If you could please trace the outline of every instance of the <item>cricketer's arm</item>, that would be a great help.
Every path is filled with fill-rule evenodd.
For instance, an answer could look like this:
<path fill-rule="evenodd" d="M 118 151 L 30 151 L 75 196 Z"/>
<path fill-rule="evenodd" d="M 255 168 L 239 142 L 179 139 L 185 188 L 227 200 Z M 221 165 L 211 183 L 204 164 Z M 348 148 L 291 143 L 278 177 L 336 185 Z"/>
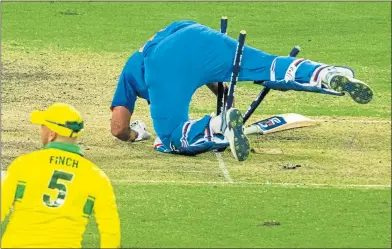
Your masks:
<path fill-rule="evenodd" d="M 98 227 L 100 235 L 100 248 L 120 248 L 121 241 L 120 222 L 118 213 L 116 200 L 112 186 L 108 178 L 102 170 L 100 173 L 100 180 L 98 185 L 96 197 L 94 205 L 94 214 Z"/>
<path fill-rule="evenodd" d="M 130 121 L 132 114 L 126 107 L 122 106 L 117 106 L 112 109 L 111 130 L 112 135 L 123 141 L 134 141 L 138 137 L 138 133 L 130 128 Z"/>
<path fill-rule="evenodd" d="M 215 83 L 211 83 L 207 84 L 207 86 L 211 91 L 212 92 L 217 96 L 218 94 L 218 83 L 214 82 Z M 228 89 L 228 85 L 226 83 L 222 84 L 224 85 L 225 90 Z"/>
<path fill-rule="evenodd" d="M 216 82 L 212 83 L 207 84 L 207 86 L 215 95 L 216 97 L 218 94 L 218 83 Z M 223 83 L 224 89 L 224 103 L 226 103 L 228 91 L 229 89 L 229 85 L 225 82 Z M 233 108 L 234 106 L 234 100 L 233 102 Z"/>
<path fill-rule="evenodd" d="M 16 179 L 18 163 L 19 159 L 17 158 L 9 167 L 5 176 L 2 180 L 1 185 L 1 222 L 3 222 L 5 218 L 9 213 L 14 201 L 15 194 L 17 185 L 17 177 Z"/>

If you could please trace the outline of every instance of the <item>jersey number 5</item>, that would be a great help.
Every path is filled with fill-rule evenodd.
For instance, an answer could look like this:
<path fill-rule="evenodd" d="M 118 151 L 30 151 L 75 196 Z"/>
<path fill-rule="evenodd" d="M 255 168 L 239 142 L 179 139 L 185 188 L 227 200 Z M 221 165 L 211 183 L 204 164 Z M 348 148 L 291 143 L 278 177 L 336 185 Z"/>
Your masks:
<path fill-rule="evenodd" d="M 51 196 L 47 194 L 43 194 L 43 200 L 44 204 L 48 207 L 54 208 L 62 206 L 64 204 L 67 192 L 67 188 L 65 183 L 59 182 L 57 181 L 60 180 L 71 182 L 73 178 L 74 175 L 72 173 L 68 173 L 63 171 L 55 170 L 52 176 L 48 186 L 49 189 L 57 189 L 58 193 L 57 197 L 53 200 L 51 200 Z"/>

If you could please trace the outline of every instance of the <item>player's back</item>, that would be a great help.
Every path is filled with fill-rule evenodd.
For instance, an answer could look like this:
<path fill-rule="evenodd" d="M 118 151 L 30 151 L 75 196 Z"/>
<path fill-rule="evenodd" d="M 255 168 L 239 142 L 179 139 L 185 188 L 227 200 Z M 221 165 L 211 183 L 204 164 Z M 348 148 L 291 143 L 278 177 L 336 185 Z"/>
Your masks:
<path fill-rule="evenodd" d="M 116 88 L 119 92 L 123 89 L 123 85 L 128 84 L 130 85 L 126 87 L 127 95 L 134 99 L 127 106 L 130 111 L 133 111 L 134 107 L 134 101 L 136 101 L 136 95 L 145 99 L 149 102 L 150 101 L 149 97 L 148 88 L 144 78 L 144 57 L 148 56 L 148 51 L 153 47 L 163 40 L 167 37 L 179 30 L 191 25 L 195 24 L 195 22 L 186 20 L 179 21 L 173 22 L 153 35 L 139 50 L 130 56 L 125 65 L 122 73 L 119 80 L 120 87 Z M 124 105 L 122 98 L 114 100 L 111 106 Z"/>
<path fill-rule="evenodd" d="M 171 23 L 153 35 L 146 43 L 141 51 L 143 52 L 143 56 L 147 58 L 149 50 L 157 44 L 159 43 L 167 37 L 178 31 L 191 25 L 196 24 L 196 22 L 188 20 L 182 20 L 180 21 L 176 21 Z"/>
<path fill-rule="evenodd" d="M 9 174 L 14 176 L 17 183 L 15 195 L 14 209 L 2 240 L 2 247 L 50 247 L 54 248 L 65 247 L 80 247 L 83 234 L 93 208 L 95 199 L 101 188 L 102 179 L 107 177 L 94 164 L 81 156 L 79 147 L 75 145 L 62 143 L 52 143 L 51 147 L 22 156 L 15 161 L 16 165 Z M 67 148 L 57 149 L 58 146 Z"/>

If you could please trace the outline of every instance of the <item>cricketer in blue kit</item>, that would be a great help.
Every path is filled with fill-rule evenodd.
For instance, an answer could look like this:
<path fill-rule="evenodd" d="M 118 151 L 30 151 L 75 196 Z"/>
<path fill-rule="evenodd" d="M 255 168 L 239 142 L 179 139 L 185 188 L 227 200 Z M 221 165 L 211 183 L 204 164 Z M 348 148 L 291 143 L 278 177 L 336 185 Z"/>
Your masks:
<path fill-rule="evenodd" d="M 111 107 L 112 112 L 111 131 L 114 136 L 123 141 L 138 141 L 150 139 L 150 135 L 142 121 L 129 122 L 134 109 L 137 96 L 148 101 L 154 129 L 158 137 L 155 142 L 154 148 L 158 151 L 188 155 L 193 155 L 229 146 L 235 158 L 242 162 L 248 157 L 250 148 L 249 141 L 243 132 L 242 115 L 238 109 L 232 108 L 223 112 L 219 116 L 207 115 L 197 120 L 190 120 L 188 114 L 190 104 L 192 96 L 197 89 L 207 84 L 216 95 L 216 82 L 225 82 L 230 81 L 235 53 L 238 41 L 208 27 L 192 21 L 183 20 L 172 23 L 158 32 L 152 37 L 136 52 L 127 61 L 119 79 L 114 95 Z M 269 54 L 249 46 L 245 44 L 238 81 L 275 81 L 283 89 L 288 88 L 284 84 L 290 81 L 303 87 L 324 90 L 335 90 L 339 92 L 347 92 L 357 103 L 366 104 L 372 99 L 372 90 L 364 83 L 354 78 L 354 71 L 348 67 L 332 66 L 308 60 Z"/>

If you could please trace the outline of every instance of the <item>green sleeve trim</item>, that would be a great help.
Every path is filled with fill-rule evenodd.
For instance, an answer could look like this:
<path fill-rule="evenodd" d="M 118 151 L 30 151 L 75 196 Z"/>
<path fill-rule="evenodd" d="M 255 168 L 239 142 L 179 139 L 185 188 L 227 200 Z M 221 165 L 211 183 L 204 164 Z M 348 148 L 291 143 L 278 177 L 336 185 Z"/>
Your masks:
<path fill-rule="evenodd" d="M 70 143 L 62 142 L 51 142 L 42 148 L 45 149 L 57 149 L 61 150 L 66 151 L 77 154 L 81 156 L 84 156 L 84 152 L 82 150 L 78 145 Z"/>
<path fill-rule="evenodd" d="M 87 199 L 83 209 L 83 213 L 88 216 L 90 216 L 92 214 L 94 206 L 94 200 L 90 199 Z"/>
<path fill-rule="evenodd" d="M 26 186 L 21 184 L 17 184 L 17 186 L 15 194 L 15 201 L 18 201 L 22 199 L 24 195 L 25 189 Z"/>

